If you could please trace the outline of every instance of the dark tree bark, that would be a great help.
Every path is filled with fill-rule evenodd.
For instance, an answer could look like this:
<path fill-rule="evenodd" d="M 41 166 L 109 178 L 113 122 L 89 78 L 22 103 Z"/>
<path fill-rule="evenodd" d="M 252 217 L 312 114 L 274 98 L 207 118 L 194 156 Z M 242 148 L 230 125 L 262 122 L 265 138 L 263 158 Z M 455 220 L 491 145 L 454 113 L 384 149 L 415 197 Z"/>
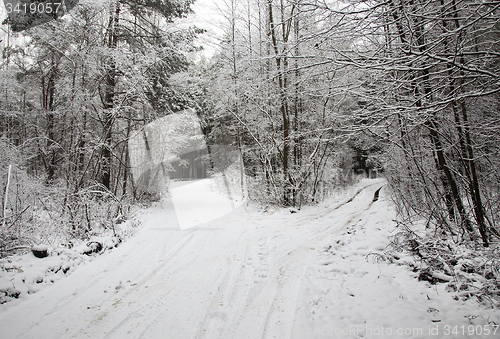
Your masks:
<path fill-rule="evenodd" d="M 116 64 L 112 57 L 108 62 L 108 67 L 106 77 L 105 90 L 103 130 L 104 134 L 103 141 L 101 171 L 101 183 L 106 189 L 110 190 L 111 175 L 112 153 L 111 149 L 112 145 L 112 135 L 114 120 L 114 111 L 113 113 L 115 94 L 115 88 L 117 83 Z M 107 47 L 113 50 L 116 49 L 118 41 L 118 31 L 120 11 L 120 5 L 119 1 L 116 1 L 115 6 L 115 10 L 110 13 L 108 28 L 108 38 Z"/>

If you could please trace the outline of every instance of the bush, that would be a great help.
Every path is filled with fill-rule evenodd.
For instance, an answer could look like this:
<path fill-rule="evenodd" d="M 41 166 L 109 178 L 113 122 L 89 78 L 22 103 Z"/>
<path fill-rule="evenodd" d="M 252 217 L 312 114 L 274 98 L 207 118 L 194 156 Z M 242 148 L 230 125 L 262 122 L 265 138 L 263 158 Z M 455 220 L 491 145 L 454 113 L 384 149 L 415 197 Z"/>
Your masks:
<path fill-rule="evenodd" d="M 45 179 L 28 175 L 26 171 L 21 164 L 20 157 L 15 148 L 0 139 L 0 147 L 3 151 L 0 157 L 0 173 L 3 187 L 1 196 L 2 220 L 0 236 L 0 257 L 29 251 L 33 245 L 43 243 L 55 248 L 59 245 L 68 243 L 72 239 L 87 240 L 94 236 L 111 233 L 116 236 L 120 236 L 115 225 L 125 220 L 134 207 L 132 200 L 125 198 L 119 199 L 98 185 L 89 186 L 73 192 L 68 189 L 65 181 L 60 180 L 50 185 L 45 184 Z M 5 190 L 9 179 L 8 198 L 5 202 Z M 12 164 L 10 178 L 8 178 L 8 166 Z"/>
<path fill-rule="evenodd" d="M 487 248 L 469 241 L 454 242 L 446 233 L 427 227 L 427 231 L 422 234 L 418 234 L 412 230 L 415 226 L 408 223 L 399 223 L 385 257 L 394 262 L 410 266 L 420 281 L 426 281 L 431 284 L 446 283 L 448 291 L 456 293 L 454 298 L 465 300 L 475 297 L 477 301 L 488 306 L 500 307 L 500 243 L 496 242 Z"/>

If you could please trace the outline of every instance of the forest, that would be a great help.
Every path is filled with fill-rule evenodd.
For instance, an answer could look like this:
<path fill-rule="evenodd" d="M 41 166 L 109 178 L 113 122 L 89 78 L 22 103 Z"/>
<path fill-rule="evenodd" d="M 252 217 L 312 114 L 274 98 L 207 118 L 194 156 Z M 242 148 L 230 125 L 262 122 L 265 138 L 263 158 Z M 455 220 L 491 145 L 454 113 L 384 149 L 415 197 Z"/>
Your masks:
<path fill-rule="evenodd" d="M 0 76 L 0 108 L 2 212 L 1 256 L 9 255 L 31 243 L 87 238 L 102 229 L 113 230 L 137 206 L 158 198 L 138 190 L 131 175 L 128 142 L 132 134 L 157 119 L 191 107 L 198 114 L 207 145 L 230 145 L 242 154 L 250 200 L 263 204 L 298 208 L 323 201 L 336 189 L 351 184 L 361 177 L 385 176 L 404 232 L 399 241 L 422 257 L 425 241 L 433 251 L 448 243 L 465 244 L 476 249 L 498 242 L 500 217 L 500 3 L 496 1 L 446 0 L 226 0 L 219 3 L 224 33 L 213 56 L 205 57 L 200 41 L 207 31 L 183 21 L 192 11 L 193 0 L 83 0 L 61 18 L 18 32 L 5 21 Z M 423 222 L 435 235 L 424 241 L 412 233 L 412 223 Z"/>

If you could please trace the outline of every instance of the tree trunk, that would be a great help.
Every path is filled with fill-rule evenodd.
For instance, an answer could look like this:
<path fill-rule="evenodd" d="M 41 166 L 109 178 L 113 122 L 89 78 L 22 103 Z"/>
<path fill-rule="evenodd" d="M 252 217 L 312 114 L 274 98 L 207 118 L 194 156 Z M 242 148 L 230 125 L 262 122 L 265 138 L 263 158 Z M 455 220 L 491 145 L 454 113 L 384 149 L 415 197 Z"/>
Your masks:
<path fill-rule="evenodd" d="M 474 211 L 480 234 L 481 235 L 484 247 L 488 247 L 489 245 L 486 225 L 485 222 L 485 214 L 484 207 L 482 203 L 479 181 L 475 163 L 471 137 L 470 133 L 468 117 L 466 104 L 464 99 L 462 98 L 459 102 L 462 115 L 463 126 L 463 130 L 465 138 L 465 142 L 467 153 L 467 160 L 471 177 L 470 187 L 472 200 L 474 205 Z M 455 0 L 452 0 L 453 15 L 455 20 L 455 29 L 459 32 L 460 24 L 459 13 L 458 13 Z M 463 93 L 464 85 L 464 79 L 465 75 L 462 69 L 461 71 L 460 69 L 459 87 Z M 460 64 L 465 65 L 465 59 L 462 53 L 459 58 Z M 462 41 L 461 34 L 460 32 L 457 37 L 458 43 L 460 45 Z"/>
<path fill-rule="evenodd" d="M 288 108 L 286 89 L 287 85 L 286 76 L 286 71 L 287 61 L 286 56 L 280 54 L 276 32 L 276 27 L 274 22 L 272 0 L 268 0 L 268 10 L 270 29 L 269 35 L 271 35 L 272 45 L 275 55 L 276 66 L 278 74 L 278 86 L 280 98 L 280 111 L 283 123 L 283 138 L 282 159 L 282 163 L 284 192 L 283 199 L 286 206 L 290 201 L 290 188 L 288 182 L 288 174 L 289 166 L 288 162 L 289 158 L 289 142 L 290 144 L 289 136 L 290 132 Z"/>
<path fill-rule="evenodd" d="M 46 113 L 47 127 L 47 144 L 46 153 L 44 157 L 45 159 L 47 174 L 47 184 L 52 184 L 55 178 L 57 162 L 56 145 L 55 140 L 56 136 L 55 131 L 54 103 L 55 97 L 55 79 L 57 75 L 57 71 L 58 63 L 54 54 L 56 52 L 52 51 L 50 69 L 47 75 L 42 75 L 43 99 L 42 106 Z"/>
<path fill-rule="evenodd" d="M 114 111 L 113 113 L 114 104 L 116 81 L 116 64 L 112 56 L 108 62 L 108 67 L 106 77 L 106 86 L 104 102 L 104 107 L 105 113 L 103 127 L 104 132 L 101 165 L 101 183 L 106 189 L 110 190 L 111 174 L 112 152 L 111 153 L 112 141 L 112 132 L 114 121 Z M 113 50 L 117 48 L 119 19 L 120 11 L 120 3 L 116 0 L 115 7 L 115 11 L 110 13 L 108 32 L 109 33 L 107 47 Z"/>

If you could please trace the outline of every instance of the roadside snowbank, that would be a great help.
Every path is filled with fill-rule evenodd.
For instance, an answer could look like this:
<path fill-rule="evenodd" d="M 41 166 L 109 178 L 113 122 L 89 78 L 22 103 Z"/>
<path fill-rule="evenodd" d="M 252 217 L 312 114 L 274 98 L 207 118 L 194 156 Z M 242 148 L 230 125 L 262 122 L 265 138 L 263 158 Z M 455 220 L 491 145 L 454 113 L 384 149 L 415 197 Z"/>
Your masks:
<path fill-rule="evenodd" d="M 42 249 L 47 250 L 48 256 L 41 258 L 37 258 L 32 251 L 22 255 L 15 255 L 0 259 L 0 309 L 7 307 L 3 304 L 16 299 L 25 300 L 29 294 L 36 293 L 46 286 L 52 284 L 73 272 L 78 266 L 89 262 L 98 254 L 102 254 L 115 248 L 125 239 L 132 235 L 139 222 L 136 217 L 116 226 L 115 232 L 108 230 L 107 235 L 95 236 L 86 241 L 73 240 L 73 242 L 53 248 L 47 245 L 35 245 L 33 249 Z"/>

